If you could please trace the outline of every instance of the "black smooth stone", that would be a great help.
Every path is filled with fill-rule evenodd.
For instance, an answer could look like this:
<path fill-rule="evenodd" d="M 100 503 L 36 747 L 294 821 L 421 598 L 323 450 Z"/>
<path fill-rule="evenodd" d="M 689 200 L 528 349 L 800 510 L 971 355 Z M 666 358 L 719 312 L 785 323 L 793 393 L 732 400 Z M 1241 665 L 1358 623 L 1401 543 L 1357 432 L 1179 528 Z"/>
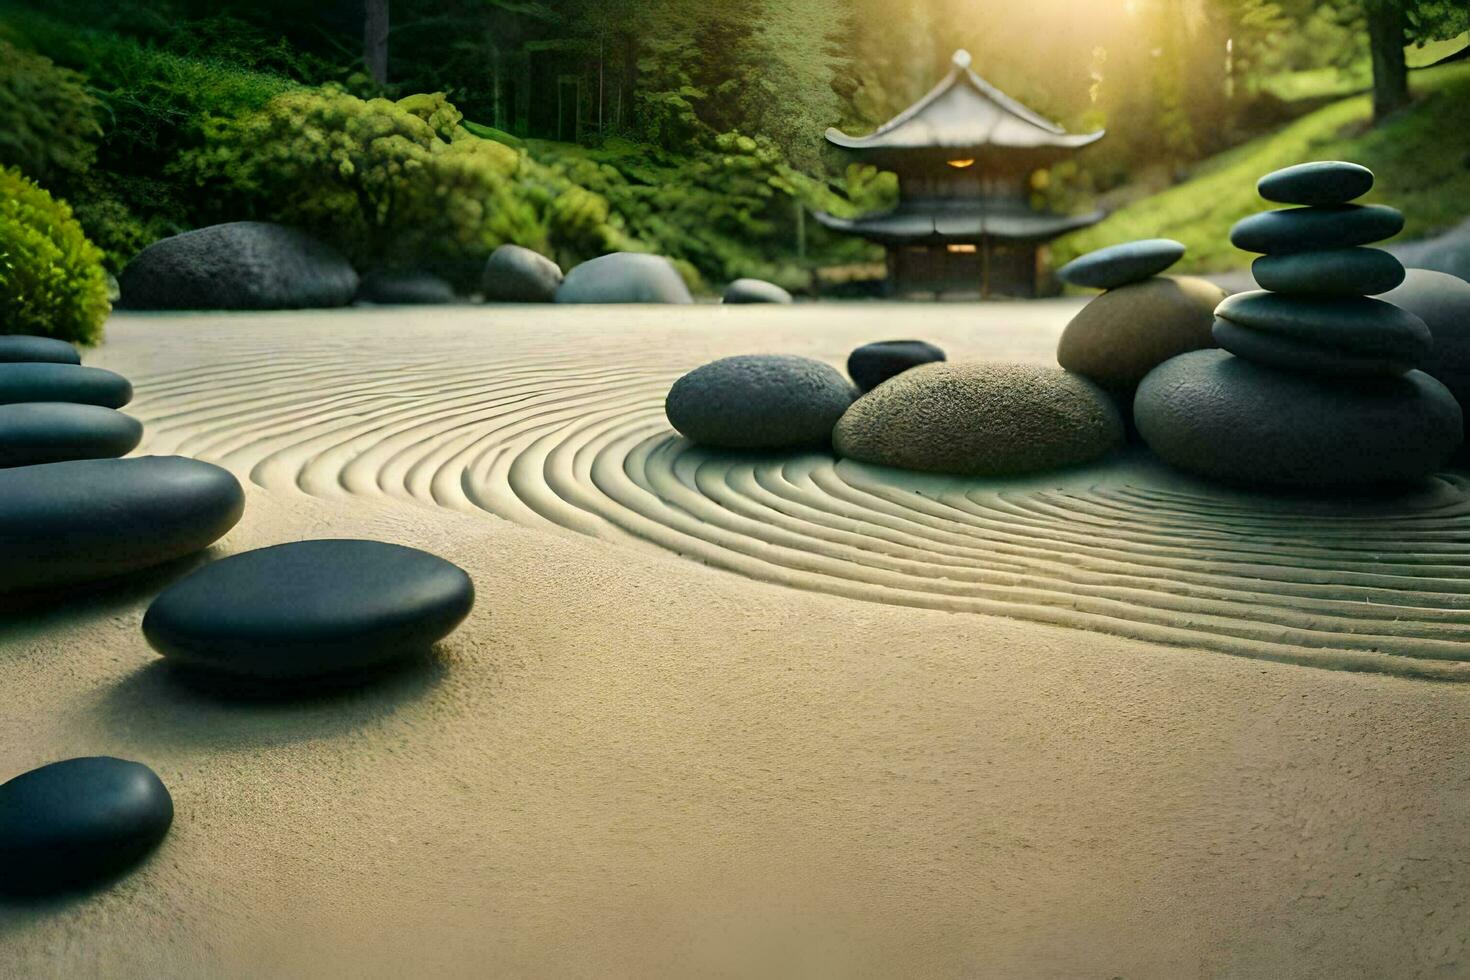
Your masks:
<path fill-rule="evenodd" d="M 393 659 L 421 653 L 454 630 L 470 612 L 474 599 L 474 587 L 467 573 L 449 561 L 416 549 L 376 541 L 331 539 L 296 542 L 234 555 L 205 566 L 169 587 L 152 603 L 143 620 L 143 631 L 152 647 L 169 660 L 231 674 L 268 679 L 312 678 L 360 670 Z"/>
<path fill-rule="evenodd" d="M 1344 204 L 1366 194 L 1373 186 L 1374 176 L 1371 170 L 1358 164 L 1340 161 L 1315 161 L 1280 169 L 1259 179 L 1257 189 L 1262 198 L 1279 203 L 1320 206 Z"/>
<path fill-rule="evenodd" d="M 1156 238 L 1129 242 L 1103 248 L 1081 256 L 1062 266 L 1056 273 L 1062 280 L 1076 286 L 1104 289 L 1111 289 L 1148 278 L 1163 272 L 1174 264 L 1185 254 L 1186 248 L 1181 242 L 1165 238 Z"/>
<path fill-rule="evenodd" d="M 1261 332 L 1351 354 L 1387 358 L 1413 366 L 1427 359 L 1432 346 L 1432 338 L 1424 322 L 1407 311 L 1388 303 L 1365 297 L 1293 297 L 1262 291 L 1254 291 L 1230 295 L 1215 309 L 1216 317 Z"/>
<path fill-rule="evenodd" d="M 101 881 L 132 867 L 160 843 L 172 823 L 174 811 L 170 794 L 158 776 L 144 764 L 108 757 L 87 757 L 52 763 L 13 778 L 0 786 L 0 890 L 23 894 L 51 893 Z"/>
<path fill-rule="evenodd" d="M 1343 296 L 1380 294 L 1393 289 L 1405 279 L 1404 267 L 1396 257 L 1380 249 L 1356 247 L 1263 256 L 1254 260 L 1251 269 L 1256 282 L 1263 289 L 1285 294 Z"/>
<path fill-rule="evenodd" d="M 698 367 L 676 380 L 666 397 L 665 410 L 670 424 L 681 434 L 697 444 L 730 449 L 782 449 L 828 445 L 834 425 L 852 403 L 856 393 L 841 373 L 826 363 L 791 355 L 743 355 L 723 358 Z"/>
<path fill-rule="evenodd" d="M 1256 363 L 1285 370 L 1314 374 L 1344 377 L 1360 377 L 1400 375 L 1414 367 L 1414 362 L 1390 356 L 1358 354 L 1280 335 L 1276 335 L 1241 326 L 1229 320 L 1216 319 L 1212 334 L 1220 347 L 1240 357 Z"/>
<path fill-rule="evenodd" d="M 121 457 L 137 447 L 143 433 L 143 425 L 135 419 L 109 408 L 92 405 L 52 402 L 0 405 L 0 467 L 24 466 L 70 460 Z"/>
<path fill-rule="evenodd" d="M 244 494 L 234 475 L 215 465 L 181 457 L 152 456 L 135 458 L 78 460 L 0 470 L 0 593 L 64 586 L 112 577 L 179 558 L 209 546 L 234 526 L 243 512 Z"/>
<path fill-rule="evenodd" d="M 1341 205 L 1332 207 L 1314 207 L 1292 208 L 1258 213 L 1242 219 L 1233 226 L 1230 235 L 1231 244 L 1244 251 L 1271 254 L 1299 252 L 1314 249 L 1335 249 L 1368 244 L 1392 237 L 1402 230 L 1405 221 L 1400 211 L 1383 205 Z"/>
<path fill-rule="evenodd" d="M 530 249 L 512 244 L 498 246 L 488 259 L 482 274 L 482 291 L 487 302 L 499 303 L 552 302 L 564 277 L 562 271 L 554 261 Z"/>
<path fill-rule="evenodd" d="M 1203 477 L 1242 484 L 1287 488 L 1331 488 L 1417 481 L 1433 474 L 1451 457 L 1462 438 L 1462 411 L 1445 386 L 1420 370 L 1392 377 L 1356 379 L 1352 381 L 1277 370 L 1216 350 L 1187 353 L 1161 364 L 1141 382 L 1133 407 L 1139 433 L 1152 450 L 1172 466 Z"/>
<path fill-rule="evenodd" d="M 895 340 L 865 344 L 851 351 L 847 363 L 847 371 L 862 392 L 867 392 L 889 379 L 911 368 L 922 364 L 946 360 L 945 351 L 934 345 L 920 340 Z"/>
<path fill-rule="evenodd" d="M 74 346 L 67 342 L 52 338 L 26 335 L 0 335 L 0 363 L 29 362 L 42 362 L 80 365 L 80 357 Z"/>
<path fill-rule="evenodd" d="M 49 363 L 0 363 L 0 405 L 27 402 L 67 402 L 96 405 L 109 408 L 121 408 L 131 400 L 134 391 L 127 379 L 108 370 L 69 364 Z"/>

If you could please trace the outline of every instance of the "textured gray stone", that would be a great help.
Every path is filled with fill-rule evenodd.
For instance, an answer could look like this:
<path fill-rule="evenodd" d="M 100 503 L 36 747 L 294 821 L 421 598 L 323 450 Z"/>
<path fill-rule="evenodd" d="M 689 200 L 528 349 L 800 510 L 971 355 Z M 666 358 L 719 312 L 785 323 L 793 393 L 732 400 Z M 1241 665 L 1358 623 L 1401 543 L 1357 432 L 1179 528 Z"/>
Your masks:
<path fill-rule="evenodd" d="M 1124 437 L 1123 421 L 1112 401 L 1099 386 L 1079 375 L 1037 365 L 982 362 L 946 362 L 920 365 L 893 378 L 857 400 L 837 424 L 833 436 L 834 449 L 842 456 L 865 462 L 913 470 L 979 476 L 1009 476 L 1059 468 L 1094 460 L 1120 445 Z"/>
<path fill-rule="evenodd" d="M 1107 291 L 1093 299 L 1074 316 L 1059 340 L 1057 358 L 1062 368 L 1088 377 L 1129 405 L 1139 380 L 1160 363 L 1178 354 L 1216 345 L 1211 333 L 1215 308 L 1225 297 L 1224 291 L 1206 280 L 1190 277 L 1154 277 Z"/>
<path fill-rule="evenodd" d="M 80 356 L 73 345 L 64 341 L 52 338 L 26 335 L 0 335 L 0 363 L 29 362 L 39 362 L 69 364 L 76 365 L 80 364 Z"/>
<path fill-rule="evenodd" d="M 378 272 L 362 277 L 357 296 L 358 301 L 382 305 L 434 305 L 452 303 L 455 299 L 454 289 L 446 280 L 427 272 Z"/>
<path fill-rule="evenodd" d="M 1404 217 L 1397 209 L 1381 205 L 1341 205 L 1333 207 L 1304 207 L 1261 212 L 1242 219 L 1231 228 L 1230 241 L 1236 247 L 1249 252 L 1273 254 L 1365 245 L 1391 237 L 1403 229 Z"/>
<path fill-rule="evenodd" d="M 788 355 L 742 355 L 716 360 L 687 373 L 674 383 L 666 399 L 666 414 L 672 426 L 689 440 L 705 445 L 735 449 L 771 449 L 827 445 L 834 425 L 851 403 L 856 392 L 837 370 L 819 361 Z"/>
<path fill-rule="evenodd" d="M 687 287 L 672 263 L 662 256 L 624 252 L 605 255 L 585 262 L 572 269 L 556 292 L 555 301 L 559 303 L 601 304 L 606 303 L 685 304 L 694 302 Z"/>
<path fill-rule="evenodd" d="M 1353 247 L 1281 254 L 1257 258 L 1252 265 L 1252 275 L 1260 288 L 1283 294 L 1344 296 L 1379 294 L 1395 288 L 1404 279 L 1404 267 L 1394 256 L 1380 249 Z"/>
<path fill-rule="evenodd" d="M 1140 384 L 1133 409 L 1138 430 L 1151 449 L 1172 466 L 1203 477 L 1241 484 L 1286 488 L 1327 488 L 1417 481 L 1436 472 L 1454 452 L 1462 437 L 1462 415 L 1458 403 L 1442 384 L 1421 371 L 1345 384 L 1339 379 L 1275 370 L 1220 351 L 1199 351 L 1179 356 L 1159 366 Z"/>
<path fill-rule="evenodd" d="M 772 283 L 752 278 L 741 278 L 730 283 L 724 292 L 722 302 L 728 304 L 756 304 L 760 303 L 781 304 L 789 304 L 793 301 L 791 294 L 783 288 Z"/>
<path fill-rule="evenodd" d="M 1285 204 L 1327 206 L 1347 203 L 1367 193 L 1373 186 L 1374 176 L 1371 170 L 1358 164 L 1340 161 L 1314 161 L 1281 169 L 1261 177 L 1257 185 L 1258 194 L 1266 200 Z"/>
<path fill-rule="evenodd" d="M 169 587 L 151 604 L 143 620 L 143 632 L 154 649 L 171 661 L 228 674 L 283 681 L 358 671 L 390 660 L 421 654 L 456 628 L 473 608 L 474 586 L 466 573 L 451 562 L 420 550 L 377 541 L 332 539 L 294 542 L 234 555 L 204 566 Z"/>
<path fill-rule="evenodd" d="M 917 340 L 896 340 L 870 343 L 854 349 L 849 356 L 847 363 L 847 372 L 863 393 L 869 391 L 890 378 L 921 364 L 945 360 L 946 356 L 943 350 L 932 344 Z"/>
<path fill-rule="evenodd" d="M 118 408 L 127 404 L 133 396 L 132 386 L 125 378 L 108 370 L 77 365 L 56 363 L 0 363 L 0 405 L 27 402 L 68 402 Z"/>
<path fill-rule="evenodd" d="M 124 268 L 120 281 L 122 305 L 132 309 L 257 310 L 338 307 L 352 302 L 360 281 L 349 263 L 337 251 L 300 231 L 264 222 L 236 222 L 202 228 L 161 240 L 145 248 Z"/>
<path fill-rule="evenodd" d="M 52 763 L 19 775 L 0 786 L 0 889 L 16 894 L 46 894 L 98 883 L 135 865 L 161 842 L 172 822 L 174 811 L 171 795 L 156 774 L 143 764 L 109 757 L 87 757 Z"/>
<path fill-rule="evenodd" d="M 244 493 L 233 475 L 218 466 L 184 457 L 160 457 L 78 460 L 0 470 L 0 593 L 65 586 L 115 576 L 179 558 L 207 547 L 233 527 L 243 513 Z"/>
<path fill-rule="evenodd" d="M 1250 329 L 1351 354 L 1387 358 L 1412 367 L 1427 359 L 1432 342 L 1429 330 L 1420 318 L 1392 304 L 1368 297 L 1293 297 L 1261 291 L 1231 295 L 1216 308 L 1216 317 Z M 1225 346 L 1217 331 L 1215 339 Z"/>
<path fill-rule="evenodd" d="M 482 277 L 482 290 L 486 302 L 499 303 L 520 303 L 553 302 L 564 277 L 561 268 L 550 259 L 530 249 L 508 243 L 496 248 L 487 261 Z"/>
<path fill-rule="evenodd" d="M 1183 244 L 1171 239 L 1158 238 L 1128 242 L 1103 248 L 1079 257 L 1061 267 L 1057 274 L 1063 281 L 1077 286 L 1104 289 L 1112 289 L 1162 273 L 1182 258 L 1186 250 Z"/>
<path fill-rule="evenodd" d="M 84 404 L 45 402 L 0 405 L 0 467 L 25 466 L 70 460 L 119 457 L 136 448 L 143 434 L 143 426 L 135 419 L 109 408 Z"/>

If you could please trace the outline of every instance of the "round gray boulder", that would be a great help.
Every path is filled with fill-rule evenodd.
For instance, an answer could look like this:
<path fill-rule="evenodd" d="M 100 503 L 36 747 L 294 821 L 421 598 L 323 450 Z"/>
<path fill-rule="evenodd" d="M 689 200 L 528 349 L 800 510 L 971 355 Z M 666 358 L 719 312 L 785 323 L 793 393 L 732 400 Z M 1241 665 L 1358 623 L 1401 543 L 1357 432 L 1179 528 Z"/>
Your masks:
<path fill-rule="evenodd" d="M 1432 338 L 1431 349 L 1422 369 L 1445 384 L 1463 406 L 1470 404 L 1470 282 L 1445 273 L 1413 268 L 1407 270 L 1403 284 L 1377 298 L 1409 311 L 1425 323 Z"/>
<path fill-rule="evenodd" d="M 561 269 L 554 261 L 530 249 L 507 243 L 496 248 L 487 261 L 482 277 L 482 292 L 487 303 L 524 303 L 553 302 L 564 277 Z"/>
<path fill-rule="evenodd" d="M 1434 474 L 1454 452 L 1462 440 L 1461 408 L 1445 386 L 1420 370 L 1398 376 L 1343 380 L 1272 369 L 1217 350 L 1192 352 L 1170 360 L 1152 372 L 1139 387 L 1134 406 L 1135 423 L 1146 444 L 1171 466 L 1199 476 L 1237 484 L 1287 488 L 1327 488 L 1410 482 Z"/>
<path fill-rule="evenodd" d="M 688 304 L 693 302 L 687 286 L 671 262 L 662 256 L 637 253 L 620 252 L 606 255 L 581 263 L 569 272 L 554 295 L 557 303 L 611 304 Z"/>
<path fill-rule="evenodd" d="M 671 425 L 692 442 L 710 446 L 735 449 L 780 449 L 824 445 L 829 442 L 833 426 L 852 403 L 855 392 L 848 382 L 834 367 L 811 359 L 787 355 L 743 355 L 720 359 L 702 366 L 682 376 L 672 386 L 666 400 L 666 414 Z"/>
<path fill-rule="evenodd" d="M 1086 462 L 1106 454 L 1124 441 L 1124 424 L 1111 399 L 1094 383 L 1081 376 L 1053 368 L 1024 364 L 977 362 L 938 362 L 917 366 L 894 377 L 854 402 L 838 423 L 832 437 L 838 455 L 866 462 L 913 470 L 979 476 L 1009 476 L 1054 469 Z"/>
<path fill-rule="evenodd" d="M 730 283 L 724 293 L 722 302 L 726 304 L 789 304 L 793 301 L 790 293 L 783 288 L 772 283 L 752 278 L 741 278 Z"/>
<path fill-rule="evenodd" d="M 161 240 L 142 250 L 123 271 L 120 281 L 122 305 L 134 309 L 260 310 L 338 307 L 352 302 L 360 280 L 346 259 L 333 249 L 298 230 L 264 222 L 237 222 L 202 228 Z"/>

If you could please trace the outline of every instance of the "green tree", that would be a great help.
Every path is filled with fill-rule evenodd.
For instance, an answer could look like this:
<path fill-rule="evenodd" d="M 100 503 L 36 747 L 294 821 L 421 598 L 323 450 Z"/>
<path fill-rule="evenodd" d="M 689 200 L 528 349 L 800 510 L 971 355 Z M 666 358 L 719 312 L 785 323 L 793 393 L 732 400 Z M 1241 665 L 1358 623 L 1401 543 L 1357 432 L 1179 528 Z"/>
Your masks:
<path fill-rule="evenodd" d="M 1404 49 L 1407 44 L 1446 39 L 1470 29 L 1470 5 L 1461 0 L 1344 0 L 1360 11 L 1366 24 L 1373 75 L 1374 119 L 1379 121 L 1407 104 L 1411 96 Z"/>

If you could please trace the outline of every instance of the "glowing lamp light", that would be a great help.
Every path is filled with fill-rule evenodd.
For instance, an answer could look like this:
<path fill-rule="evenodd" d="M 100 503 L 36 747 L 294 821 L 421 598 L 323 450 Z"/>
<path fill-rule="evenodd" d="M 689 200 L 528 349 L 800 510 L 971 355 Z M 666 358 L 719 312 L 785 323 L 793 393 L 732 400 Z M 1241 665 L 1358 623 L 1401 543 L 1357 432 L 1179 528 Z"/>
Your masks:
<path fill-rule="evenodd" d="M 946 161 L 949 166 L 956 169 L 962 169 L 967 168 L 973 165 L 975 161 L 972 157 L 967 159 L 957 159 Z"/>
<path fill-rule="evenodd" d="M 977 245 L 970 243 L 957 243 L 947 245 L 947 251 L 951 253 L 971 254 L 977 252 Z"/>

